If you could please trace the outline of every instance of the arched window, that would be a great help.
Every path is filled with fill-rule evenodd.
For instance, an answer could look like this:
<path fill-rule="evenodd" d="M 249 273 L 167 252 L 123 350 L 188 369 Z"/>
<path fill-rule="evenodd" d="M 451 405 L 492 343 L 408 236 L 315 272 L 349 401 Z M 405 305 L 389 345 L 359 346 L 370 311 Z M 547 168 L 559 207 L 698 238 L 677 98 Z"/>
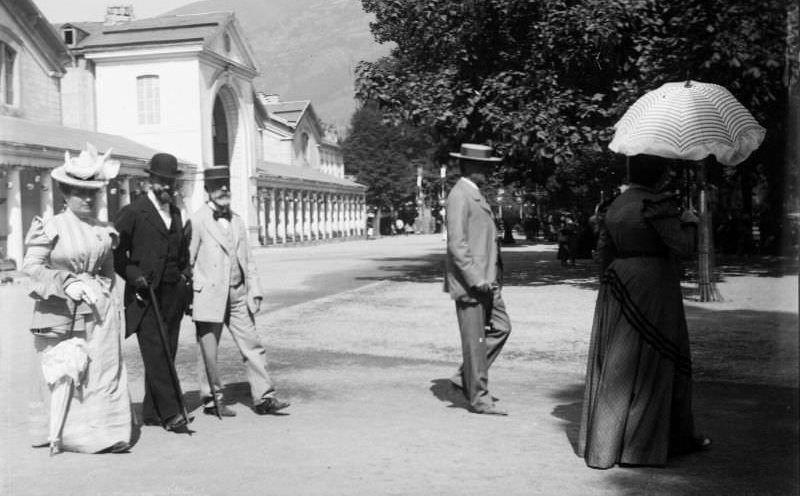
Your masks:
<path fill-rule="evenodd" d="M 301 152 L 302 162 L 305 164 L 309 164 L 310 140 L 308 133 L 304 132 L 301 136 Z"/>
<path fill-rule="evenodd" d="M 0 103 L 7 105 L 16 105 L 15 84 L 16 62 L 17 54 L 16 50 L 6 43 L 0 40 Z"/>
<path fill-rule="evenodd" d="M 139 125 L 160 124 L 160 99 L 159 76 L 155 75 L 145 75 L 137 77 L 137 98 L 138 120 Z"/>

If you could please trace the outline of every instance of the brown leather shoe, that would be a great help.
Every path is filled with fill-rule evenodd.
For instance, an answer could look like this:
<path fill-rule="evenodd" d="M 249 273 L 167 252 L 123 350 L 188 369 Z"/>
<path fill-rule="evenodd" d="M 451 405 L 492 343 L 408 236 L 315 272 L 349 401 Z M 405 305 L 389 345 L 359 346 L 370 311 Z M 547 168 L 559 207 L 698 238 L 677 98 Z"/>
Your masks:
<path fill-rule="evenodd" d="M 286 408 L 290 406 L 289 402 L 282 400 L 276 397 L 269 397 L 265 399 L 265 401 L 256 405 L 255 404 L 253 408 L 256 413 L 260 415 L 273 414 L 277 413 L 278 411 Z"/>

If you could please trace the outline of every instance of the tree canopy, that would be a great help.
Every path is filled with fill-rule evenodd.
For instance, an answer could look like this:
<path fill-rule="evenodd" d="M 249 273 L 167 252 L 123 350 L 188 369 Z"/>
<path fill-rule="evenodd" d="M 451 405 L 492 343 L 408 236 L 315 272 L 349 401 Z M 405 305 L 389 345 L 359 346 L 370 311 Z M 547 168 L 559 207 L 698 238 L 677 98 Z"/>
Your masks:
<path fill-rule="evenodd" d="M 486 142 L 505 155 L 507 180 L 575 188 L 601 181 L 615 160 L 606 147 L 613 134 L 613 125 L 638 97 L 664 83 L 689 79 L 715 83 L 727 87 L 768 130 L 767 140 L 755 160 L 769 165 L 764 173 L 775 183 L 784 172 L 784 137 L 788 95 L 785 71 L 788 0 L 673 0 L 430 0 L 423 2 L 400 0 L 361 0 L 365 10 L 376 17 L 370 28 L 378 42 L 395 43 L 391 55 L 374 62 L 361 62 L 357 67 L 356 95 L 360 100 L 376 102 L 387 121 L 412 123 L 430 130 L 439 147 L 437 158 L 442 159 L 462 141 Z"/>
<path fill-rule="evenodd" d="M 402 204 L 414 199 L 416 192 L 416 167 L 427 161 L 428 135 L 408 125 L 395 125 L 384 122 L 380 111 L 374 104 L 366 104 L 359 108 L 353 115 L 348 136 L 342 143 L 344 159 L 347 164 L 348 172 L 355 175 L 357 181 L 368 186 L 366 193 L 366 202 L 382 210 L 395 210 Z"/>

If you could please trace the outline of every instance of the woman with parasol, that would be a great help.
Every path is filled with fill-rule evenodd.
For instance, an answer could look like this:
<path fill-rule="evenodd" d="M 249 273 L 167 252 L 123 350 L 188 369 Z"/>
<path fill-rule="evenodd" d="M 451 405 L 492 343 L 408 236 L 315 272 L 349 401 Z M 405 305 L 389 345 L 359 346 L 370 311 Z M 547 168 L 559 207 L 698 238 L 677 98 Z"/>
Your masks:
<path fill-rule="evenodd" d="M 680 212 L 677 198 L 659 191 L 670 179 L 669 161 L 655 156 L 637 155 L 629 159 L 630 186 L 610 204 L 602 216 L 597 251 L 603 270 L 592 330 L 578 452 L 592 468 L 609 468 L 616 464 L 631 465 L 665 465 L 668 454 L 707 448 L 711 440 L 695 434 L 691 403 L 691 364 L 688 333 L 680 284 L 679 259 L 689 257 L 695 250 L 697 217 L 689 211 Z"/>
<path fill-rule="evenodd" d="M 712 439 L 696 434 L 691 403 L 692 369 L 688 331 L 682 300 L 678 260 L 690 256 L 697 248 L 699 222 L 701 290 L 709 287 L 708 215 L 704 191 L 704 160 L 711 156 L 724 165 L 734 165 L 746 159 L 762 142 L 765 131 L 726 89 L 714 84 L 690 81 L 665 84 L 637 99 L 615 126 L 615 136 L 608 148 L 628 157 L 630 186 L 601 213 L 597 251 L 603 270 L 592 330 L 578 448 L 590 468 L 609 468 L 616 464 L 665 466 L 668 456 L 708 449 Z M 678 199 L 659 190 L 669 181 L 671 160 L 699 161 L 700 219 L 689 211 L 681 211 Z"/>
<path fill-rule="evenodd" d="M 51 172 L 65 200 L 65 210 L 47 220 L 35 217 L 26 238 L 26 253 L 22 268 L 31 278 L 31 296 L 36 299 L 31 330 L 42 367 L 40 394 L 30 420 L 44 418 L 43 413 L 50 412 L 49 439 L 34 439 L 34 446 L 50 446 L 52 454 L 62 450 L 91 453 L 110 451 L 126 451 L 132 443 L 132 414 L 125 367 L 122 358 L 122 321 L 118 286 L 115 282 L 112 250 L 117 238 L 116 230 L 109 224 L 96 219 L 93 209 L 95 197 L 118 172 L 120 162 L 109 160 L 110 150 L 101 157 L 90 143 L 78 158 L 65 154 L 65 163 Z"/>

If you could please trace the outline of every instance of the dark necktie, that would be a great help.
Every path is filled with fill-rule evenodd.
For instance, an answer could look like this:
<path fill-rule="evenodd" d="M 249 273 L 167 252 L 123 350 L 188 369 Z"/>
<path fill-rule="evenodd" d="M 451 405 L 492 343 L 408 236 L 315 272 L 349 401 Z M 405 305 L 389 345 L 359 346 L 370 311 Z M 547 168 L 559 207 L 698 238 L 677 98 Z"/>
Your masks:
<path fill-rule="evenodd" d="M 217 219 L 223 218 L 229 221 L 231 221 L 231 211 L 229 210 L 219 211 L 221 210 L 214 210 L 213 212 L 213 216 L 214 220 L 219 220 Z"/>

